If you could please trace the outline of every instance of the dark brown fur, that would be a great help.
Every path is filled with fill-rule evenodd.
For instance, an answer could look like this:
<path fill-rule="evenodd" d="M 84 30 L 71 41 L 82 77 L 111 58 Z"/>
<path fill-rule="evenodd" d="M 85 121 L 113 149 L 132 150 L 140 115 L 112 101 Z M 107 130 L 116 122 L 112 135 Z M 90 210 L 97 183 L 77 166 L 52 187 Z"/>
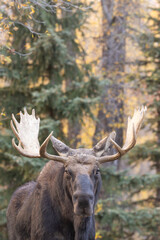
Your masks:
<path fill-rule="evenodd" d="M 36 182 L 30 182 L 17 189 L 13 195 L 9 204 L 7 214 L 7 221 L 9 240 L 94 240 L 95 238 L 94 209 L 98 196 L 100 190 L 101 182 L 100 174 L 95 172 L 98 168 L 98 165 L 93 157 L 83 154 L 84 155 L 78 154 L 77 158 L 72 156 L 65 166 L 63 164 L 52 161 L 48 162 L 42 170 Z"/>

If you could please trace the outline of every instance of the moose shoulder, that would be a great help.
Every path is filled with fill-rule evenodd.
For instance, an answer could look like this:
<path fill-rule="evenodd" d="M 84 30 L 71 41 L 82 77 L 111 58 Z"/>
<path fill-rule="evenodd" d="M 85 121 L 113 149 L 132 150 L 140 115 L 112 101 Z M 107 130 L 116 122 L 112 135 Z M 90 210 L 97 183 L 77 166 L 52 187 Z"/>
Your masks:
<path fill-rule="evenodd" d="M 15 135 L 19 141 L 19 145 L 16 145 L 15 140 L 12 141 L 13 146 L 24 156 L 35 158 L 43 157 L 52 160 L 47 163 L 37 178 L 36 182 L 32 181 L 22 186 L 15 191 L 10 201 L 7 212 L 7 223 L 9 240 L 95 240 L 94 209 L 97 201 L 101 186 L 101 178 L 99 170 L 99 165 L 117 159 L 134 147 L 139 129 L 143 120 L 146 108 L 142 107 L 141 109 L 135 111 L 133 117 L 128 119 L 128 125 L 126 135 L 125 145 L 121 148 L 115 141 L 116 134 L 114 132 L 99 142 L 96 146 L 91 149 L 72 149 L 70 148 L 50 134 L 40 147 L 38 139 L 39 127 L 40 119 L 36 118 L 34 110 L 30 116 L 25 109 L 24 114 L 20 113 L 20 123 L 18 123 L 13 114 L 12 116 L 11 127 Z M 53 147 L 59 155 L 50 155 L 46 150 L 49 140 L 51 140 Z M 107 149 L 112 143 L 118 152 L 110 156 L 106 155 Z"/>

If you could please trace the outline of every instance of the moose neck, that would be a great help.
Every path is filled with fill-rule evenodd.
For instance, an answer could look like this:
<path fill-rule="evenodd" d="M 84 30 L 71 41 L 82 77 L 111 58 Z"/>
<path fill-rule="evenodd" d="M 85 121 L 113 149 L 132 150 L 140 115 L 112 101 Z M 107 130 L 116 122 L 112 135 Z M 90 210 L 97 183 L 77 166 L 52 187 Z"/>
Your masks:
<path fill-rule="evenodd" d="M 74 218 L 74 222 L 75 236 L 75 240 L 87 240 L 92 239 L 94 240 L 95 238 L 95 228 L 94 215 L 90 217 L 86 217 L 76 216 L 75 214 Z"/>

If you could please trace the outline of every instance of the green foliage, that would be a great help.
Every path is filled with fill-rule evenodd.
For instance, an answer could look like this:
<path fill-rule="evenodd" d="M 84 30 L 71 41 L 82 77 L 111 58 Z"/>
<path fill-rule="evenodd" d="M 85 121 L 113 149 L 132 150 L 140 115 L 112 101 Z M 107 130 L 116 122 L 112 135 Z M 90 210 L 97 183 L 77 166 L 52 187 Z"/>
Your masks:
<path fill-rule="evenodd" d="M 148 91 L 148 94 L 152 96 L 151 100 L 149 104 L 150 109 L 153 113 L 150 120 L 151 125 L 154 130 L 157 139 L 153 142 L 151 143 L 147 143 L 147 145 L 146 146 L 142 146 L 142 148 L 149 148 L 145 150 L 149 157 L 152 162 L 152 165 L 158 174 L 160 174 L 160 148 L 159 144 L 160 140 L 160 90 L 159 92 L 160 86 L 160 34 L 159 36 L 160 28 L 160 8 L 156 7 L 158 8 L 150 9 L 152 10 L 151 14 L 148 18 L 148 25 L 150 30 L 149 33 L 145 33 L 140 35 L 140 39 L 139 43 L 145 57 L 145 60 L 141 62 L 142 66 L 146 65 L 145 66 L 147 71 L 143 72 L 143 79 L 142 79 L 146 86 L 146 90 Z M 157 196 L 160 201 L 160 189 L 157 189 Z"/>
<path fill-rule="evenodd" d="M 154 115 L 157 115 L 152 120 L 152 124 L 157 123 L 159 124 L 160 117 L 158 116 L 160 115 L 159 111 L 160 101 L 159 97 L 160 79 L 160 38 L 159 34 L 160 30 L 160 17 L 159 19 L 160 8 L 154 8 L 156 9 L 151 9 L 153 14 L 148 17 L 148 25 L 149 29 L 150 29 L 148 33 L 144 33 L 140 35 L 140 37 L 139 44 L 144 54 L 145 58 L 145 60 L 140 62 L 141 65 L 146 67 L 146 71 L 142 73 L 144 74 L 142 79 L 144 83 L 145 82 L 147 89 L 148 93 L 153 96 L 153 99 L 150 105 Z M 157 126 L 157 133 L 159 136 L 159 126 Z"/>
<path fill-rule="evenodd" d="M 105 169 L 102 169 L 103 189 L 103 196 L 101 200 L 99 200 L 96 215 L 98 226 L 99 232 L 103 240 L 115 240 L 122 239 L 131 240 L 136 238 L 140 240 L 145 239 L 157 239 L 160 233 L 159 224 L 160 211 L 159 207 L 154 207 L 154 203 L 155 199 L 151 194 L 149 198 L 139 198 L 143 191 L 151 190 L 153 194 L 153 193 L 159 184 L 160 179 L 160 175 L 149 175 L 151 174 L 140 176 L 128 176 L 127 171 L 117 172 L 113 167 Z"/>
<path fill-rule="evenodd" d="M 152 9 L 151 16 L 149 16 L 147 20 L 149 31 L 139 35 L 139 44 L 144 54 L 144 59 L 138 63 L 142 68 L 141 77 L 141 83 L 143 83 L 148 93 L 150 102 L 148 102 L 151 119 L 148 119 L 152 129 L 156 135 L 156 139 L 137 146 L 127 155 L 130 164 L 134 167 L 145 160 L 149 162 L 151 167 L 152 172 L 147 175 L 138 176 L 130 176 L 127 172 L 117 172 L 113 168 L 102 171 L 104 191 L 103 189 L 103 198 L 99 202 L 99 207 L 97 210 L 97 219 L 99 230 L 99 232 L 104 240 L 115 240 L 122 239 L 131 240 L 136 239 L 141 240 L 145 239 L 154 240 L 158 240 L 160 235 L 159 221 L 160 217 L 160 189 L 159 185 L 160 179 L 160 112 L 160 52 L 160 20 L 159 16 L 160 10 L 159 8 L 156 9 Z"/>

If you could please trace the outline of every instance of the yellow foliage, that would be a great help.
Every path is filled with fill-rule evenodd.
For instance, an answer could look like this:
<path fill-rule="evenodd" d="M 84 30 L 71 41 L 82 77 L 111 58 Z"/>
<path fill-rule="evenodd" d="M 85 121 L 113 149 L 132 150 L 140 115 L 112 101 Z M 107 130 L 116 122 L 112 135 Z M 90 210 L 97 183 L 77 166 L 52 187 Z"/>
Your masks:
<path fill-rule="evenodd" d="M 24 7 L 27 7 L 27 4 L 20 4 Z"/>
<path fill-rule="evenodd" d="M 66 81 L 64 79 L 62 82 L 62 88 L 61 88 L 63 92 L 66 92 Z"/>
<path fill-rule="evenodd" d="M 18 27 L 14 27 L 13 30 L 16 31 L 18 30 Z"/>
<path fill-rule="evenodd" d="M 14 6 L 14 1 L 12 1 L 8 4 L 12 7 Z"/>
<path fill-rule="evenodd" d="M 51 36 L 51 35 L 50 31 L 49 33 L 47 29 L 46 32 L 45 32 L 47 36 Z"/>
<path fill-rule="evenodd" d="M 10 57 L 8 56 L 6 56 L 5 59 L 6 62 L 9 63 L 12 61 Z"/>
<path fill-rule="evenodd" d="M 95 238 L 96 240 L 101 239 L 102 239 L 102 235 L 98 232 L 100 231 L 97 231 L 96 234 Z"/>
<path fill-rule="evenodd" d="M 26 43 L 25 46 L 26 50 L 29 50 L 31 46 L 30 43 Z"/>
<path fill-rule="evenodd" d="M 0 62 L 1 64 L 10 63 L 12 61 L 10 57 L 9 56 L 5 56 L 1 54 L 0 57 Z"/>
<path fill-rule="evenodd" d="M 92 146 L 92 138 L 94 134 L 95 128 L 95 122 L 91 119 L 88 117 L 86 117 L 83 122 L 84 122 L 84 123 L 81 130 L 80 137 L 82 141 L 80 144 L 81 146 L 81 144 L 85 144 L 86 147 L 91 148 Z"/>
<path fill-rule="evenodd" d="M 30 14 L 31 14 L 35 13 L 35 9 L 32 7 L 31 6 L 31 10 Z"/>
<path fill-rule="evenodd" d="M 66 119 L 65 118 L 62 122 L 64 135 L 67 137 L 68 135 L 68 120 Z"/>
<path fill-rule="evenodd" d="M 107 118 L 111 117 L 110 113 L 108 113 L 105 115 L 106 117 Z"/>
<path fill-rule="evenodd" d="M 98 203 L 96 207 L 96 209 L 95 214 L 96 214 L 102 211 L 102 207 L 103 207 L 102 203 Z"/>

